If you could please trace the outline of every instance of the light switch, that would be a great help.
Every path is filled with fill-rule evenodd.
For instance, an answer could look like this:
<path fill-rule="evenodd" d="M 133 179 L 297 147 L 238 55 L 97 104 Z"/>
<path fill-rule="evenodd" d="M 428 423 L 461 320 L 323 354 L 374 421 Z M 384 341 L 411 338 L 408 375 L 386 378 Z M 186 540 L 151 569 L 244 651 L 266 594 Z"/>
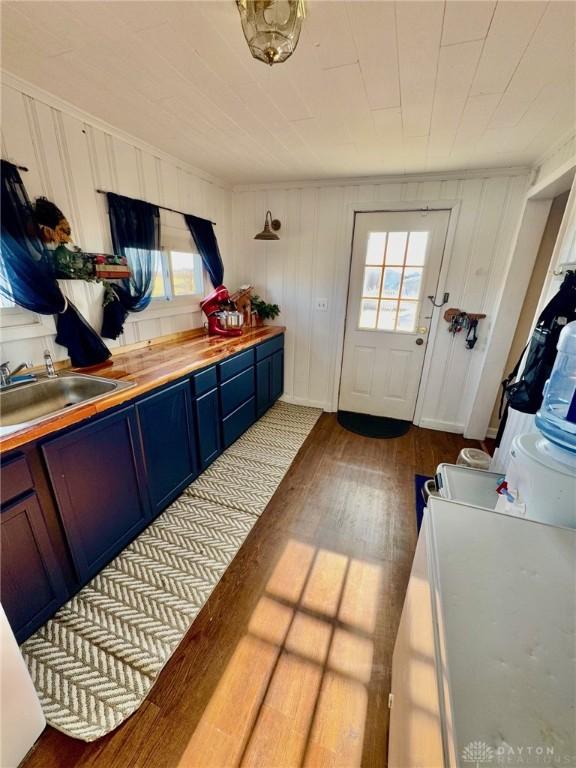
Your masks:
<path fill-rule="evenodd" d="M 328 299 L 326 298 L 317 298 L 316 301 L 316 310 L 319 311 L 327 311 L 328 307 Z"/>

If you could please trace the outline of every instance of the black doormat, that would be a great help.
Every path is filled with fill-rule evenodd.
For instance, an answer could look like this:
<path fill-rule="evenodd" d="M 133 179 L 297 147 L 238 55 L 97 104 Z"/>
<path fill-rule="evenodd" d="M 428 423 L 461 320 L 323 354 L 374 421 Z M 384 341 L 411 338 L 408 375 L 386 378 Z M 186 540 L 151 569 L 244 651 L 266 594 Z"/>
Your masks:
<path fill-rule="evenodd" d="M 337 420 L 342 427 L 350 431 L 363 436 L 377 438 L 392 438 L 399 437 L 407 433 L 412 425 L 412 422 L 408 421 L 345 411 L 338 411 L 337 416 Z"/>

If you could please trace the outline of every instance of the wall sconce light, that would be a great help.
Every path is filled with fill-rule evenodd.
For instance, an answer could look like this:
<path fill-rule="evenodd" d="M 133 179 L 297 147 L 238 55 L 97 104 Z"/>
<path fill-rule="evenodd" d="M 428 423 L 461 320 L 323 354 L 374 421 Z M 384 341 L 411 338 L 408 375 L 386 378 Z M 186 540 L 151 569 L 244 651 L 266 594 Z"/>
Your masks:
<path fill-rule="evenodd" d="M 280 230 L 281 226 L 280 220 L 272 218 L 271 210 L 268 210 L 266 214 L 264 229 L 253 237 L 255 238 L 253 239 L 271 241 L 280 239 L 276 232 Z"/>

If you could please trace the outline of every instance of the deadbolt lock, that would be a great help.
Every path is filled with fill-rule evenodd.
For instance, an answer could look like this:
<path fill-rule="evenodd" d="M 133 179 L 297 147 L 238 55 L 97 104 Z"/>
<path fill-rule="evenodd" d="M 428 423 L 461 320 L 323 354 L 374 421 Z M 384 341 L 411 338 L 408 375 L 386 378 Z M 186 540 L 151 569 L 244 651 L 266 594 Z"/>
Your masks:
<path fill-rule="evenodd" d="M 425 334 L 427 332 L 428 328 L 425 326 L 421 326 L 416 328 L 416 332 L 421 334 Z"/>

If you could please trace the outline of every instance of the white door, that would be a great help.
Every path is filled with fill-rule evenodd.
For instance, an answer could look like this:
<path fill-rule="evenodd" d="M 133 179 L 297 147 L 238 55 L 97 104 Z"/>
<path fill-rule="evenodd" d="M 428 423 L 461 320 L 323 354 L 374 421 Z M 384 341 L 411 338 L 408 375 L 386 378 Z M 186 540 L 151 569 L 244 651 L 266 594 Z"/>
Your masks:
<path fill-rule="evenodd" d="M 435 296 L 447 233 L 450 211 L 357 212 L 355 222 L 339 403 L 338 409 L 412 421 L 414 415 L 433 308 L 428 296 Z"/>

